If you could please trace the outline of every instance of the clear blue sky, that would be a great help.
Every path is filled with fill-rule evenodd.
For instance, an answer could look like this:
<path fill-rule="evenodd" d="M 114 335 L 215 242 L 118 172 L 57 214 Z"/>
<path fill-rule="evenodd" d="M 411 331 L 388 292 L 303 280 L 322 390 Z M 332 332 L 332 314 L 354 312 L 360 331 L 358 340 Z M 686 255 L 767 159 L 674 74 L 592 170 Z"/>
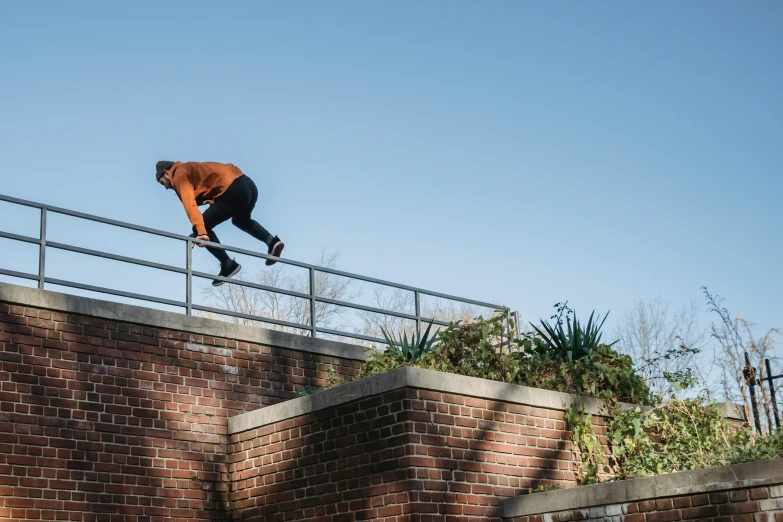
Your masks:
<path fill-rule="evenodd" d="M 191 228 L 175 196 L 154 184 L 154 164 L 158 159 L 232 161 L 253 178 L 262 190 L 256 218 L 287 242 L 286 256 L 312 262 L 324 246 L 340 253 L 340 269 L 509 305 L 529 319 L 547 315 L 553 302 L 566 299 L 584 313 L 594 308 L 620 315 L 635 299 L 661 295 L 675 307 L 694 299 L 701 305 L 700 285 L 726 296 L 731 310 L 767 326 L 783 324 L 781 166 L 783 162 L 783 3 L 777 2 L 419 2 L 59 2 L 9 1 L 0 3 L 0 192 L 184 234 Z M 223 241 L 255 249 L 252 239 L 224 224 L 218 231 Z M 25 232 L 35 217 L 4 218 L 2 228 Z M 84 240 L 91 229 L 61 224 L 61 238 Z M 29 258 L 3 243 L 7 262 L 17 268 Z M 144 255 L 145 245 L 132 240 L 123 251 Z M 204 268 L 215 270 L 206 251 L 195 254 Z"/>

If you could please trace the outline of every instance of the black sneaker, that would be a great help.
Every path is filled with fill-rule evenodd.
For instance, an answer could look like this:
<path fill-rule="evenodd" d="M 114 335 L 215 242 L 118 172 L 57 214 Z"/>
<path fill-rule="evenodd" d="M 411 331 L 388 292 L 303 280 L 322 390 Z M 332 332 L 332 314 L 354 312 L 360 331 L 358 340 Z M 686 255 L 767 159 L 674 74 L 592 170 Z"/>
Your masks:
<path fill-rule="evenodd" d="M 268 254 L 277 257 L 279 257 L 282 252 L 284 247 L 284 243 L 280 240 L 278 236 L 274 236 L 272 245 L 269 248 Z M 266 265 L 269 266 L 273 265 L 278 261 L 271 259 L 266 259 Z"/>
<path fill-rule="evenodd" d="M 241 265 L 232 259 L 226 265 L 222 266 L 219 274 L 218 275 L 222 277 L 229 278 L 234 276 L 239 273 L 241 269 Z M 216 287 L 223 285 L 226 281 L 218 280 L 213 280 L 212 285 Z"/>

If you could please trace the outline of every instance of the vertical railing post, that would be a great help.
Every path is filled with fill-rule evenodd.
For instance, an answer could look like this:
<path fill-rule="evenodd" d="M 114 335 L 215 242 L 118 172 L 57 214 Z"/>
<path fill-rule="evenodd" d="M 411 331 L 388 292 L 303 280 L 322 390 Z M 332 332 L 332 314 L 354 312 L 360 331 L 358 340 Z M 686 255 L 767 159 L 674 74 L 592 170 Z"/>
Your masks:
<path fill-rule="evenodd" d="M 414 291 L 415 303 L 416 327 L 417 335 L 419 339 L 421 335 L 421 328 L 422 324 L 421 311 L 420 292 L 417 290 Z"/>
<path fill-rule="evenodd" d="M 192 253 L 193 243 L 189 238 L 186 242 L 186 315 L 192 315 Z"/>
<path fill-rule="evenodd" d="M 754 424 L 757 432 L 760 436 L 762 432 L 758 406 L 756 398 L 756 392 L 755 387 L 757 383 L 756 372 L 752 366 L 747 352 L 744 354 L 746 365 L 743 371 L 743 375 L 749 388 L 750 398 L 751 400 L 752 414 L 754 418 Z"/>
<path fill-rule="evenodd" d="M 776 422 L 776 428 L 780 428 L 780 423 L 777 403 L 775 393 L 776 393 L 774 385 L 769 359 L 765 359 L 765 363 L 767 375 L 768 385 L 769 383 L 771 401 L 774 414 L 775 424 Z"/>
<path fill-rule="evenodd" d="M 316 297 L 315 276 L 315 272 L 314 268 L 310 267 L 309 270 L 309 282 L 310 304 L 311 335 L 314 339 L 317 335 L 316 328 Z"/>
<path fill-rule="evenodd" d="M 38 289 L 44 289 L 45 281 L 45 264 L 46 242 L 47 214 L 46 208 L 41 208 L 40 225 L 40 247 L 39 256 Z"/>

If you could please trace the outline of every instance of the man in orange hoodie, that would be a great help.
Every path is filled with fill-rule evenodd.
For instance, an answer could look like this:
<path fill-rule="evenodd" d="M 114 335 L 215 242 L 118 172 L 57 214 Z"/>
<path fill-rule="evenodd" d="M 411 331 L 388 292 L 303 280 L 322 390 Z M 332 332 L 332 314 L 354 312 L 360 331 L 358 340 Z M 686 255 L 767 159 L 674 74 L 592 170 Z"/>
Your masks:
<path fill-rule="evenodd" d="M 167 189 L 174 189 L 182 203 L 193 226 L 193 237 L 215 243 L 220 242 L 212 229 L 231 218 L 233 224 L 267 245 L 269 255 L 279 257 L 285 245 L 277 236 L 273 236 L 250 216 L 257 201 L 258 191 L 253 181 L 234 165 L 211 162 L 182 162 L 160 161 L 156 164 L 156 180 Z M 242 267 L 221 248 L 207 247 L 208 251 L 221 262 L 220 277 L 229 278 L 239 273 Z M 197 207 L 209 203 L 209 208 L 202 214 Z M 225 281 L 213 280 L 213 286 L 221 286 Z M 273 265 L 276 261 L 268 258 L 266 265 Z"/>

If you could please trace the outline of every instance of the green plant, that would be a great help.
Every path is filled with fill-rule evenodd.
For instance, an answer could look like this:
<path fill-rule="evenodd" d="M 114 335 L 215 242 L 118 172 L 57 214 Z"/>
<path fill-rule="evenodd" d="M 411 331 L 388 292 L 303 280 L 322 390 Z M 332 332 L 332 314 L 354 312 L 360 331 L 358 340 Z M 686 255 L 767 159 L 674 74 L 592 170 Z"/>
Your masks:
<path fill-rule="evenodd" d="M 648 386 L 637 372 L 630 357 L 619 353 L 607 345 L 599 345 L 593 349 L 589 355 L 573 360 L 553 359 L 532 348 L 530 340 L 525 340 L 521 350 L 509 356 L 513 361 L 512 365 L 517 376 L 515 382 L 529 386 L 575 394 L 591 396 L 605 399 L 612 403 L 619 401 L 645 405 L 651 404 L 653 399 Z"/>
<path fill-rule="evenodd" d="M 735 435 L 734 440 L 733 451 L 731 457 L 732 463 L 748 462 L 761 460 L 774 459 L 783 457 L 783 429 L 778 428 L 770 434 L 763 436 L 754 435 L 750 429 L 742 430 Z"/>
<path fill-rule="evenodd" d="M 453 321 L 447 327 L 436 334 L 437 342 L 426 334 L 420 339 L 415 338 L 408 345 L 420 346 L 427 340 L 425 349 L 415 349 L 415 356 L 411 355 L 412 351 L 402 349 L 405 337 L 401 341 L 392 337 L 386 333 L 387 347 L 383 352 L 372 348 L 369 358 L 359 371 L 358 377 L 374 375 L 406 365 L 452 373 L 510 382 L 514 382 L 515 374 L 510 366 L 509 352 L 518 347 L 518 343 L 510 334 L 514 327 L 513 319 L 502 310 L 488 319 L 480 317 L 471 322 Z"/>
<path fill-rule="evenodd" d="M 337 386 L 347 381 L 343 378 L 337 375 L 333 365 L 329 365 L 327 369 L 327 377 L 326 384 L 322 386 L 305 386 L 297 393 L 297 397 L 302 397 L 316 393 L 319 391 Z"/>
<path fill-rule="evenodd" d="M 320 390 L 316 387 L 310 386 L 305 386 L 297 392 L 297 397 L 302 397 L 313 394 L 318 392 Z"/>
<path fill-rule="evenodd" d="M 558 314 L 551 317 L 557 320 L 554 325 L 543 319 L 540 320 L 540 328 L 532 323 L 531 325 L 537 335 L 532 338 L 536 350 L 541 354 L 556 360 L 564 360 L 570 362 L 589 355 L 600 345 L 602 335 L 600 330 L 608 316 L 608 312 L 599 325 L 600 315 L 594 319 L 595 310 L 591 314 L 584 329 L 573 311 L 567 307 L 567 302 L 555 305 L 558 309 Z M 611 346 L 618 341 L 614 341 L 606 346 Z M 563 311 L 567 312 L 563 319 Z"/>
<path fill-rule="evenodd" d="M 406 361 L 411 360 L 416 361 L 421 359 L 433 351 L 433 347 L 437 341 L 438 335 L 437 331 L 431 338 L 430 334 L 434 319 L 429 322 L 426 330 L 423 335 L 418 331 L 411 334 L 410 341 L 408 338 L 408 334 L 404 331 L 396 337 L 388 332 L 384 327 L 380 327 L 387 344 L 386 350 L 394 357 L 399 357 Z"/>
<path fill-rule="evenodd" d="M 528 494 L 531 494 L 556 490 L 562 489 L 562 486 L 558 484 L 550 484 L 546 485 L 540 486 L 533 488 L 528 488 Z"/>
<path fill-rule="evenodd" d="M 643 412 L 639 407 L 622 412 L 615 408 L 611 411 L 609 431 L 609 442 L 612 452 L 614 473 L 619 478 L 629 478 L 726 465 L 740 461 L 738 451 L 748 432 L 744 429 L 732 430 L 716 403 L 708 401 L 703 394 L 691 399 L 671 399 Z"/>
<path fill-rule="evenodd" d="M 510 336 L 514 326 L 513 320 L 501 310 L 490 318 L 479 317 L 474 321 L 466 323 L 459 321 L 451 322 L 447 328 L 439 333 L 441 343 L 421 362 L 424 366 L 431 369 L 464 375 L 507 382 L 514 382 L 517 376 L 510 356 L 518 347 L 518 342 Z"/>
<path fill-rule="evenodd" d="M 578 407 L 571 407 L 566 412 L 566 421 L 570 429 L 571 439 L 578 449 L 581 460 L 581 465 L 576 474 L 576 481 L 579 486 L 600 483 L 599 473 L 610 474 L 604 449 L 592 425 L 592 415 L 584 411 L 584 404 Z"/>
<path fill-rule="evenodd" d="M 555 359 L 549 353 L 538 350 L 534 344 L 534 337 L 528 336 L 522 341 L 513 337 L 514 321 L 501 310 L 488 319 L 480 317 L 470 322 L 454 321 L 438 333 L 438 342 L 433 344 L 430 350 L 417 352 L 418 358 L 409 357 L 400 349 L 390 349 L 391 343 L 384 352 L 374 350 L 359 372 L 359 377 L 374 375 L 406 365 L 446 372 L 565 392 L 639 404 L 651 404 L 650 390 L 635 370 L 630 357 L 619 353 L 607 345 L 598 345 L 592 349 L 590 355 L 570 360 L 566 357 Z"/>

